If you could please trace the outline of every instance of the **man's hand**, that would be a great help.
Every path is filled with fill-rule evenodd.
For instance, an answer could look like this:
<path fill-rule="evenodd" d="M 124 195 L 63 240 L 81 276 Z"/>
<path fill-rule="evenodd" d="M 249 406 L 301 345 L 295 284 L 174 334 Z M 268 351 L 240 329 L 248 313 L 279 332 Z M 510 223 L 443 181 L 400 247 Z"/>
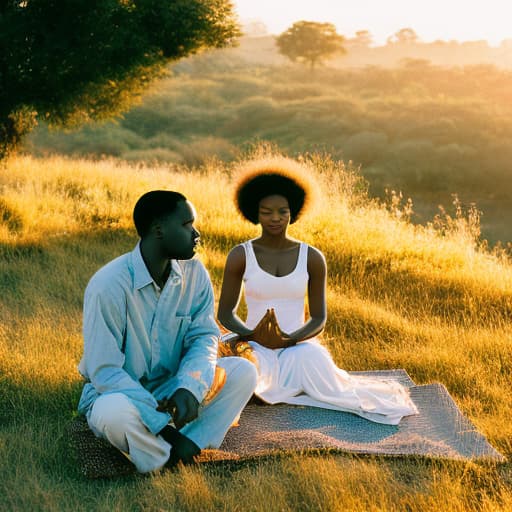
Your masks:
<path fill-rule="evenodd" d="M 160 401 L 158 409 L 160 410 L 164 410 L 170 413 L 173 419 L 174 424 L 179 431 L 182 427 L 196 418 L 198 415 L 199 403 L 193 394 L 185 388 L 179 388 L 171 397 L 166 400 Z"/>

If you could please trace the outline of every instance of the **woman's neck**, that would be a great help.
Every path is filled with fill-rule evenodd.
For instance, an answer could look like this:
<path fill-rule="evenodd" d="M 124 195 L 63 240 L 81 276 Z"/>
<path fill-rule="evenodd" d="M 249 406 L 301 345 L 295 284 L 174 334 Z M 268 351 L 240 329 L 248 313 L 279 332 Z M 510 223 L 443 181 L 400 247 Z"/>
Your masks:
<path fill-rule="evenodd" d="M 274 236 L 262 233 L 260 237 L 254 240 L 257 245 L 272 249 L 279 250 L 288 249 L 297 245 L 297 241 L 289 238 L 285 235 Z"/>

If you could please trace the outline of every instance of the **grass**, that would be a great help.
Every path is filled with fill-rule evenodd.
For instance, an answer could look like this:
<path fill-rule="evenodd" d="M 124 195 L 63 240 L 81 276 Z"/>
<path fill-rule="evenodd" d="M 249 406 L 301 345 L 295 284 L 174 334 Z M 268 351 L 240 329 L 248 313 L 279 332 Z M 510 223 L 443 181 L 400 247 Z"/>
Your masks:
<path fill-rule="evenodd" d="M 370 182 L 372 195 L 383 198 L 386 190 L 401 190 L 403 194 L 414 199 L 414 222 L 422 224 L 438 212 L 438 205 L 450 206 L 452 193 L 456 192 L 465 204 L 475 203 L 483 213 L 481 229 L 491 244 L 512 242 L 508 219 L 512 214 L 512 202 L 510 173 L 512 125 L 512 71 L 483 65 L 463 66 L 459 56 L 456 67 L 442 67 L 417 59 L 386 69 L 372 59 L 376 65 L 366 66 L 360 61 L 355 68 L 319 67 L 313 72 L 301 65 L 282 62 L 272 64 L 272 49 L 268 48 L 268 38 L 254 38 L 252 50 L 243 57 L 237 49 L 221 49 L 192 56 L 173 64 L 170 78 L 161 81 L 145 95 L 141 104 L 116 121 L 92 124 L 75 131 L 48 130 L 43 122 L 25 142 L 26 151 L 39 156 L 57 153 L 78 157 L 107 155 L 130 161 L 171 162 L 199 166 L 214 156 L 225 161 L 236 159 L 241 145 L 263 140 L 276 144 L 290 155 L 322 151 L 360 166 L 363 174 Z M 257 65 L 252 58 L 258 53 L 266 55 Z"/>
<path fill-rule="evenodd" d="M 207 466 L 183 468 L 174 473 L 131 477 L 113 481 L 85 481 L 81 476 L 67 444 L 65 429 L 75 411 L 82 383 L 76 369 L 81 353 L 81 300 L 86 283 L 95 270 L 114 257 L 131 249 L 137 240 L 130 220 L 133 203 L 144 192 L 155 187 L 182 190 L 196 205 L 203 242 L 200 256 L 208 267 L 218 296 L 226 251 L 236 243 L 257 234 L 257 229 L 238 218 L 231 201 L 232 166 L 213 162 L 196 169 L 171 166 L 151 167 L 106 160 L 96 162 L 58 157 L 43 159 L 20 157 L 6 162 L 0 170 L 0 487 L 0 510 L 116 511 L 277 510 L 416 510 L 510 510 L 512 506 L 512 465 L 403 458 L 394 459 L 335 455 L 274 457 L 237 467 Z M 470 218 L 463 215 L 426 227 L 410 225 L 399 206 L 387 207 L 367 198 L 360 178 L 340 162 L 311 156 L 323 199 L 309 215 L 290 229 L 292 235 L 310 242 L 325 252 L 329 267 L 328 324 L 323 338 L 337 363 L 348 370 L 405 368 L 416 383 L 443 382 L 465 414 L 509 460 L 512 455 L 511 390 L 512 359 L 510 353 L 512 298 L 512 265 L 503 254 L 488 252 L 475 241 Z"/>

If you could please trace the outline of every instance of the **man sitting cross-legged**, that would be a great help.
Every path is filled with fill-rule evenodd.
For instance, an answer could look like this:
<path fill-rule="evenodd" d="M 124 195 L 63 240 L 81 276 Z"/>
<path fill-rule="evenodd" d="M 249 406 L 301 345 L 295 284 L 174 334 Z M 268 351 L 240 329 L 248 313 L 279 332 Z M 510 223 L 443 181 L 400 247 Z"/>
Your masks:
<path fill-rule="evenodd" d="M 256 370 L 252 363 L 237 357 L 217 358 L 218 330 L 214 317 L 213 291 L 207 271 L 201 263 L 193 258 L 199 235 L 194 226 L 195 214 L 193 206 L 180 193 L 169 191 L 151 191 L 141 196 L 134 208 L 134 221 L 140 240 L 134 250 L 115 259 L 99 270 L 89 282 L 84 295 L 84 352 L 78 368 L 86 380 L 79 404 L 79 412 L 85 414 L 91 430 L 99 437 L 103 437 L 128 456 L 139 472 L 145 473 L 183 461 L 188 464 L 204 448 L 220 446 L 226 433 L 251 396 L 256 384 Z M 220 391 L 210 400 L 204 401 L 213 383 L 217 366 L 225 370 L 226 380 Z"/>

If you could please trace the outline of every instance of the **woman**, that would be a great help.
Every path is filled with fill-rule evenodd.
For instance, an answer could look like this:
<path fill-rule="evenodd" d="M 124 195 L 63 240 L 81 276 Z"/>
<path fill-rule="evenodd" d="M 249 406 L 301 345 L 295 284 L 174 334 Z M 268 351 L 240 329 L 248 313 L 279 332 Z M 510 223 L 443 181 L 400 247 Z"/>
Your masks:
<path fill-rule="evenodd" d="M 232 248 L 227 258 L 219 303 L 218 318 L 222 325 L 238 335 L 238 341 L 249 341 L 237 348 L 250 347 L 251 355 L 258 368 L 258 382 L 255 394 L 269 404 L 282 403 L 313 406 L 350 412 L 379 423 L 398 424 L 402 417 L 418 413 L 406 389 L 397 382 L 352 376 L 336 366 L 327 350 L 315 337 L 323 330 L 326 320 L 326 262 L 320 250 L 287 236 L 288 225 L 296 221 L 311 198 L 312 189 L 302 166 L 293 160 L 280 157 L 250 161 L 236 186 L 236 203 L 241 214 L 249 221 L 261 226 L 261 236 Z M 245 323 L 237 314 L 243 282 L 247 312 Z M 305 322 L 305 300 L 307 296 L 309 315 Z"/>

